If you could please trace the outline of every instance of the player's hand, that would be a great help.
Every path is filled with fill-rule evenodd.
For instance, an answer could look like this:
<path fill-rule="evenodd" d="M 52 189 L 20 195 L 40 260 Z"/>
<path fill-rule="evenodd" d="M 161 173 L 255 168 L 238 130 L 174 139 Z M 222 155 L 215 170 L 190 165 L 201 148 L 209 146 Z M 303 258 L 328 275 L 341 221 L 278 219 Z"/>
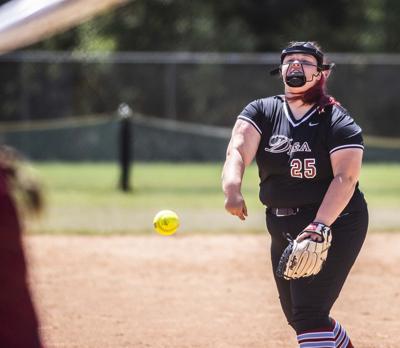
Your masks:
<path fill-rule="evenodd" d="M 310 239 L 317 242 L 321 242 L 322 241 L 322 237 L 319 235 L 315 233 L 304 232 L 296 238 L 297 243 L 298 242 L 302 242 L 301 241 L 306 239 Z"/>
<path fill-rule="evenodd" d="M 241 193 L 237 193 L 235 194 L 231 194 L 226 197 L 225 202 L 225 209 L 231 214 L 235 216 L 238 216 L 241 220 L 245 220 L 248 215 L 247 212 L 247 208 L 243 197 Z"/>
<path fill-rule="evenodd" d="M 315 230 L 315 226 L 319 224 L 314 222 L 310 224 L 297 236 L 296 240 L 299 244 L 302 240 L 309 239 L 316 242 L 320 242 L 323 241 L 323 238 L 320 233 L 314 232 L 313 227 Z"/>

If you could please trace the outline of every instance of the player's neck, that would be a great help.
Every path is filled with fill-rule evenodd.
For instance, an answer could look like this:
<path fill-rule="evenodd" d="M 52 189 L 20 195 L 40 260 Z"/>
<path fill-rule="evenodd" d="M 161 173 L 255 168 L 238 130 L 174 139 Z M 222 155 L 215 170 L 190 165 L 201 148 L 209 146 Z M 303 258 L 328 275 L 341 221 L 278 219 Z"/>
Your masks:
<path fill-rule="evenodd" d="M 306 103 L 305 103 L 300 99 L 291 99 L 289 95 L 289 100 L 287 97 L 286 99 L 291 111 L 294 118 L 297 119 L 301 119 L 304 115 L 315 103 L 310 104 Z"/>

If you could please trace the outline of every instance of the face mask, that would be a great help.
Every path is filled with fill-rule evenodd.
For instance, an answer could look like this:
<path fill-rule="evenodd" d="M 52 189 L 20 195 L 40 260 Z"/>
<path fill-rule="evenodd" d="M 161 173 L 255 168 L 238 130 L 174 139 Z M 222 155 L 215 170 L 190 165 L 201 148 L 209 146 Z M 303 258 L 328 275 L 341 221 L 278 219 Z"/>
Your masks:
<path fill-rule="evenodd" d="M 281 54 L 281 65 L 286 55 L 293 53 L 298 53 L 309 54 L 315 57 L 317 61 L 318 74 L 322 71 L 332 70 L 334 63 L 326 64 L 323 63 L 323 53 L 313 46 L 313 44 L 308 42 L 298 42 L 283 50 Z M 301 63 L 301 72 L 297 72 L 288 76 L 286 72 L 285 80 L 286 84 L 291 87 L 300 87 L 304 86 L 307 81 L 304 72 L 303 66 Z M 281 71 L 281 66 L 274 69 L 269 73 L 272 75 L 278 75 Z M 290 71 L 290 65 L 287 70 Z M 317 76 L 316 74 L 312 77 Z"/>
<path fill-rule="evenodd" d="M 293 74 L 289 75 L 291 76 L 286 75 L 285 81 L 288 86 L 293 87 L 300 87 L 304 86 L 306 82 L 306 78 L 304 74 L 300 73 L 295 73 Z"/>
<path fill-rule="evenodd" d="M 286 72 L 285 81 L 288 86 L 293 87 L 300 87 L 304 86 L 307 81 L 306 78 L 302 64 L 300 64 L 301 68 L 301 73 L 300 71 L 289 74 L 290 69 L 291 71 L 291 65 L 293 64 L 289 64 Z"/>
<path fill-rule="evenodd" d="M 288 86 L 293 87 L 301 87 L 303 86 L 307 83 L 305 82 L 309 82 L 313 81 L 313 78 L 319 75 L 320 72 L 316 73 L 318 74 L 313 74 L 311 80 L 307 80 L 305 74 L 304 70 L 303 63 L 299 62 L 300 68 L 301 66 L 301 71 L 296 71 L 292 73 L 288 74 L 291 69 L 291 67 L 293 63 L 288 63 L 288 66 L 286 72 L 285 81 Z"/>

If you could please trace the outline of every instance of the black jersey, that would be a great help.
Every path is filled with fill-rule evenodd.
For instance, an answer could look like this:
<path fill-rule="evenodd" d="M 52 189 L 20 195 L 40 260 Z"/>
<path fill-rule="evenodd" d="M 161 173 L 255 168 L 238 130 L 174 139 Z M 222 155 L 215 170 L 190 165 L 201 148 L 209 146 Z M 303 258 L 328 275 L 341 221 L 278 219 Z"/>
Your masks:
<path fill-rule="evenodd" d="M 251 123 L 262 136 L 256 156 L 260 180 L 260 201 L 268 207 L 291 208 L 320 204 L 333 178 L 333 173 L 329 155 L 338 150 L 346 148 L 364 148 L 361 129 L 353 120 L 345 109 L 338 105 L 329 105 L 322 111 L 315 106 L 310 108 L 301 119 L 295 120 L 283 95 L 256 100 L 247 105 L 237 118 Z M 356 205 L 357 200 L 361 195 L 357 185 L 356 190 L 347 208 Z"/>

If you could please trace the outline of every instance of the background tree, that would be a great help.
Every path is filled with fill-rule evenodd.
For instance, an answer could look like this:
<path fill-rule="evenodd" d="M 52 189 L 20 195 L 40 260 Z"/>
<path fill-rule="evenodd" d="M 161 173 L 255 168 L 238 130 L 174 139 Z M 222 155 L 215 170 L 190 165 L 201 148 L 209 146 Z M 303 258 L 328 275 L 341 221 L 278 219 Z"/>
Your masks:
<path fill-rule="evenodd" d="M 278 52 L 291 40 L 318 40 L 327 52 L 376 52 L 395 53 L 400 52 L 400 41 L 397 36 L 400 31 L 400 2 L 395 0 L 339 0 L 328 2 L 316 0 L 232 0 L 228 1 L 136 0 L 127 5 L 93 19 L 75 28 L 32 46 L 30 50 L 63 50 L 79 52 L 150 51 Z M 215 125 L 230 125 L 232 115 L 251 98 L 278 92 L 281 82 L 268 78 L 267 66 L 248 66 L 196 65 L 185 64 L 170 68 L 163 64 L 137 64 L 133 65 L 92 63 L 45 64 L 29 63 L 3 63 L 0 67 L 3 77 L 0 87 L 3 98 L 0 110 L 3 120 L 51 118 L 98 113 L 113 113 L 121 102 L 128 102 L 139 112 L 160 117 L 172 117 L 179 120 L 198 121 Z M 338 65 L 330 81 L 331 92 L 357 116 L 366 132 L 372 134 L 399 135 L 398 118 L 397 91 L 388 81 L 398 81 L 399 68 L 395 65 L 361 65 Z M 167 104 L 174 98 L 180 98 L 170 112 Z M 171 90 L 176 97 L 169 99 L 167 91 Z M 176 78 L 171 88 L 171 75 Z M 334 79 L 341 75 L 347 78 Z"/>
<path fill-rule="evenodd" d="M 96 18 L 74 29 L 31 47 L 35 49 L 56 49 L 102 51 L 116 50 L 123 51 L 174 51 L 178 50 L 195 51 L 254 51 L 259 52 L 279 50 L 285 43 L 294 39 L 310 39 L 323 42 L 325 50 L 347 52 L 400 52 L 400 42 L 397 37 L 400 27 L 400 2 L 393 0 L 338 0 L 329 2 L 316 0 L 239 0 L 223 1 L 147 0 L 137 0 L 125 6 Z"/>

